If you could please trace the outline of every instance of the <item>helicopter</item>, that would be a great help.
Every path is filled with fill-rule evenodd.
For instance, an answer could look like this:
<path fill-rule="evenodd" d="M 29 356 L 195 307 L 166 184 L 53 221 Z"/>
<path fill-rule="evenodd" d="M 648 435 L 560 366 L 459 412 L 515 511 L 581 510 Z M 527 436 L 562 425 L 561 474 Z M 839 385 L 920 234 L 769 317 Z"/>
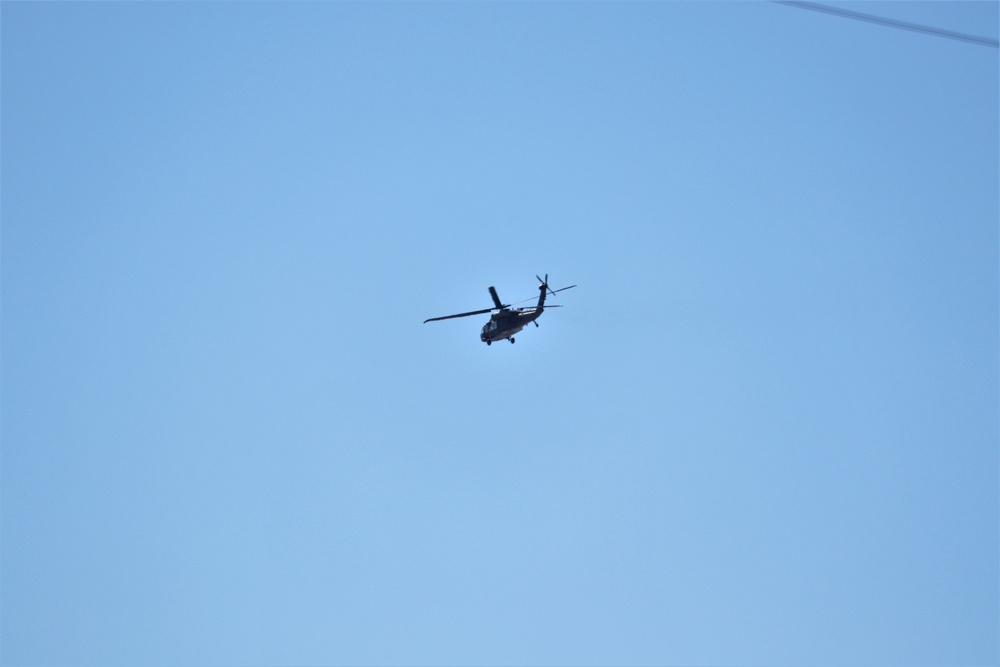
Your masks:
<path fill-rule="evenodd" d="M 546 296 L 570 289 L 578 285 L 573 285 L 555 290 L 551 290 L 548 285 L 548 273 L 544 280 L 536 275 L 540 283 L 537 306 L 511 309 L 511 304 L 503 304 L 500 300 L 494 285 L 488 288 L 495 307 L 480 310 L 439 317 L 429 318 L 424 323 L 488 313 L 492 313 L 490 319 L 483 327 L 479 338 L 489 346 L 496 340 L 508 339 L 511 344 L 515 343 L 514 335 L 518 333 L 531 322 L 538 328 L 537 318 L 544 312 Z M 562 306 L 550 304 L 549 308 Z"/>

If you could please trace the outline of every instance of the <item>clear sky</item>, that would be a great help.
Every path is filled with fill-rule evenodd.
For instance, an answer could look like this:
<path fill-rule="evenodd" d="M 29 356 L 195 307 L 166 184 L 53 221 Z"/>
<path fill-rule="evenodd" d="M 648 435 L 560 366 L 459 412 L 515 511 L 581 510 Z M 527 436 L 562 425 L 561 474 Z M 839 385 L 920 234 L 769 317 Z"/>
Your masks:
<path fill-rule="evenodd" d="M 769 3 L 72 3 L 2 3 L 2 664 L 383 665 L 832 665 L 998 664 L 998 579 L 998 50 Z M 537 296 L 536 274 L 550 274 L 553 287 L 578 283 L 513 344 L 479 342 L 484 316 L 424 324 L 424 318 L 490 307 L 489 285 L 507 302 Z M 997 2 L 837 5 L 996 40 Z"/>

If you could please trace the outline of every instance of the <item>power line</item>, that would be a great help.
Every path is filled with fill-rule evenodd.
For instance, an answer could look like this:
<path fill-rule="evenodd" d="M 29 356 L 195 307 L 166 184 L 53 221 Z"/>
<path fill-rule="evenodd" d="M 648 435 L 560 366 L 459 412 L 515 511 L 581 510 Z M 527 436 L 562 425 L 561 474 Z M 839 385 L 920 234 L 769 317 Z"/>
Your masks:
<path fill-rule="evenodd" d="M 794 0 L 773 0 L 778 4 L 815 11 L 869 23 L 941 37 L 994 48 L 1000 48 L 1000 42 L 995 39 L 987 38 L 925 26 L 832 7 L 817 3 Z"/>

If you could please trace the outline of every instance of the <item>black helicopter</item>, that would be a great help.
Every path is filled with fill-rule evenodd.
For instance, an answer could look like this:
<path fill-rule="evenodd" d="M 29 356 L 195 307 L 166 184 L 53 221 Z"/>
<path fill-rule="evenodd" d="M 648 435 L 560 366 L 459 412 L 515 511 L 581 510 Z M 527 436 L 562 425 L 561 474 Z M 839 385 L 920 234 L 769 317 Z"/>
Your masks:
<path fill-rule="evenodd" d="M 539 288 L 540 292 L 537 305 L 533 307 L 511 309 L 511 304 L 502 304 L 494 287 L 490 285 L 489 292 L 496 307 L 440 317 L 429 318 L 423 323 L 489 313 L 493 312 L 489 321 L 483 326 L 480 337 L 488 346 L 495 340 L 508 339 L 513 345 L 515 341 L 514 336 L 530 323 L 534 323 L 538 327 L 536 320 L 543 313 L 547 294 L 553 294 L 576 287 L 575 285 L 554 290 L 548 288 L 548 273 L 544 280 L 536 275 L 540 283 Z M 562 306 L 550 305 L 549 308 Z"/>

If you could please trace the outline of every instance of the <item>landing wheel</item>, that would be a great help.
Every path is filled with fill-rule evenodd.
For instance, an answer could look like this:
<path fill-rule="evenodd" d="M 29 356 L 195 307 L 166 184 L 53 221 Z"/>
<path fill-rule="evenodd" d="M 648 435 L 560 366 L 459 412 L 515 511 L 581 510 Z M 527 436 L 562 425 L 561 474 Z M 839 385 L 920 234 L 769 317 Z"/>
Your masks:
<path fill-rule="evenodd" d="M 492 341 L 489 339 L 487 339 L 486 342 L 487 345 L 490 346 Z"/>
<path fill-rule="evenodd" d="M 515 340 L 512 336 L 510 339 L 511 344 L 514 344 L 515 342 Z"/>

